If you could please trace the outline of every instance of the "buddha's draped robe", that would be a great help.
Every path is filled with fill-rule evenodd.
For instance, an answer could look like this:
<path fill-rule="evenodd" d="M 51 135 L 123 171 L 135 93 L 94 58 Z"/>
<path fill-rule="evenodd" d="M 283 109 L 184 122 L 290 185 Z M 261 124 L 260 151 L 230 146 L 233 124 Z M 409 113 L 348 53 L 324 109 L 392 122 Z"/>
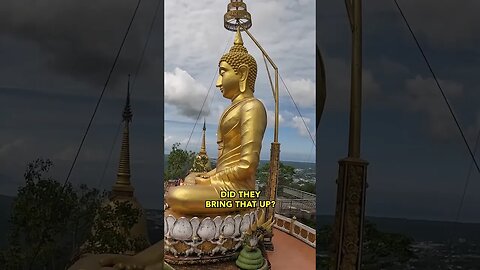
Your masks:
<path fill-rule="evenodd" d="M 217 140 L 219 151 L 215 175 L 210 176 L 210 185 L 189 185 L 171 188 L 166 195 L 166 202 L 172 210 L 179 213 L 190 214 L 226 213 L 235 210 L 231 208 L 205 208 L 205 200 L 232 200 L 232 198 L 220 198 L 220 191 L 225 190 L 255 190 L 255 177 L 259 161 L 263 137 L 267 123 L 267 115 L 263 104 L 257 99 L 252 97 L 243 99 L 230 105 L 224 112 L 220 119 L 217 134 Z"/>

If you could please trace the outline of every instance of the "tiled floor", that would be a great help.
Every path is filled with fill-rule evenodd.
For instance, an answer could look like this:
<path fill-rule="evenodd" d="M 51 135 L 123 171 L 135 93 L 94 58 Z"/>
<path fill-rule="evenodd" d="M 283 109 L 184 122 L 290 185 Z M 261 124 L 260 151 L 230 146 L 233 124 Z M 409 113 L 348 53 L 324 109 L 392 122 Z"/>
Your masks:
<path fill-rule="evenodd" d="M 298 269 L 305 270 L 316 270 L 316 249 L 286 233 L 276 229 L 274 229 L 274 235 L 273 239 L 274 251 L 272 252 L 268 252 L 268 258 L 272 266 L 272 270 L 294 270 Z"/>

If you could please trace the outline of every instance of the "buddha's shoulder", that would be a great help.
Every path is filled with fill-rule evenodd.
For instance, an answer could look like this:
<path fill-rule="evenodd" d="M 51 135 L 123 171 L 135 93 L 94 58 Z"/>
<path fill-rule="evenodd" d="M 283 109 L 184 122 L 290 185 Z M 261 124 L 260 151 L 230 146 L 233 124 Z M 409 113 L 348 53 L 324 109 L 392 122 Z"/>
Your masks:
<path fill-rule="evenodd" d="M 261 110 L 265 111 L 265 107 L 263 103 L 259 99 L 255 98 L 250 98 L 252 99 L 245 100 L 242 105 L 243 110 L 244 109 L 248 109 Z"/>

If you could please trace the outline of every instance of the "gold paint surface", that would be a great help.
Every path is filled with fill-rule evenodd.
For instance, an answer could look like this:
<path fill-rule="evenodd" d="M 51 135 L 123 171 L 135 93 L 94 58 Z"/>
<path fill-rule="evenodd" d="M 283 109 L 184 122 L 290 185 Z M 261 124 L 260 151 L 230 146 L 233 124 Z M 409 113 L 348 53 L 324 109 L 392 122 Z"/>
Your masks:
<path fill-rule="evenodd" d="M 251 56 L 243 45 L 241 34 L 237 31 L 234 44 L 228 53 L 220 58 L 219 69 L 219 75 L 216 85 L 220 90 L 225 98 L 230 99 L 231 103 L 223 113 L 219 121 L 217 135 L 218 152 L 217 168 L 205 173 L 191 173 L 185 179 L 185 186 L 171 187 L 165 195 L 165 200 L 171 210 L 181 214 L 209 215 L 227 213 L 239 210 L 235 208 L 205 208 L 205 200 L 245 200 L 241 198 L 220 198 L 220 191 L 230 190 L 234 191 L 255 189 L 255 176 L 259 162 L 262 143 L 267 123 L 267 117 L 265 108 L 262 102 L 255 98 L 253 94 L 257 70 L 255 59 Z"/>

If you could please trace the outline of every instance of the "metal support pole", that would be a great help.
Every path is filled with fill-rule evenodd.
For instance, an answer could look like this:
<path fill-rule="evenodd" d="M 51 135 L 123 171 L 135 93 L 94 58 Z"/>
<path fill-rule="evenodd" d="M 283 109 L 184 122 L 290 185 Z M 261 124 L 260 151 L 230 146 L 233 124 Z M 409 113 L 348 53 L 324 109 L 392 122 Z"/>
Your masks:
<path fill-rule="evenodd" d="M 239 26 L 252 40 L 260 50 L 267 59 L 272 66 L 275 72 L 275 87 L 274 85 L 275 113 L 274 140 L 272 144 L 271 143 L 270 170 L 269 180 L 266 188 L 266 196 L 268 200 L 276 200 L 277 189 L 279 172 L 280 144 L 278 141 L 279 119 L 279 77 L 278 68 L 270 57 L 260 44 L 250 32 L 245 28 L 241 24 Z M 273 244 L 271 240 L 274 234 L 264 237 L 264 244 L 266 249 L 273 251 L 274 249 Z M 267 209 L 267 219 L 275 215 L 275 210 L 272 206 L 271 208 Z"/>
<path fill-rule="evenodd" d="M 352 55 L 351 78 L 350 122 L 349 137 L 348 157 L 339 161 L 339 169 L 337 183 L 337 197 L 334 230 L 333 233 L 333 244 L 331 248 L 331 264 L 330 269 L 335 270 L 343 270 L 347 269 L 356 270 L 360 270 L 363 240 L 363 228 L 365 212 L 365 208 L 367 181 L 367 167 L 368 163 L 360 158 L 361 126 L 362 84 L 362 17 L 361 0 L 345 0 L 352 33 Z"/>

